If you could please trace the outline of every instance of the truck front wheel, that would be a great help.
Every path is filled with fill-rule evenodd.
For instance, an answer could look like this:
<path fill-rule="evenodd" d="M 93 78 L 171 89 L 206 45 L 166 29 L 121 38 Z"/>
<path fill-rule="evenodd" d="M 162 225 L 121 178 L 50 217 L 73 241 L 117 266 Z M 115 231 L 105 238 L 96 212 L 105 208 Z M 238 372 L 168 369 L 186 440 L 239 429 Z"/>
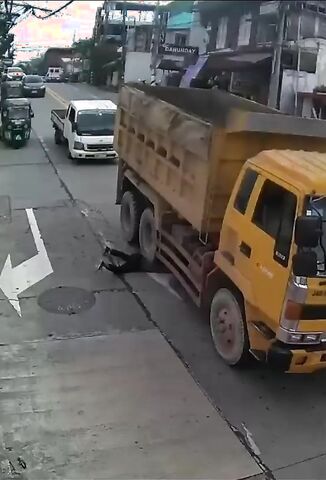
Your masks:
<path fill-rule="evenodd" d="M 132 243 L 138 240 L 139 226 L 140 219 L 142 211 L 140 203 L 135 194 L 131 191 L 126 191 L 123 196 L 121 200 L 120 216 L 120 220 L 123 236 L 128 243 Z"/>
<path fill-rule="evenodd" d="M 154 214 L 152 209 L 148 207 L 143 212 L 141 216 L 139 230 L 139 239 L 140 251 L 142 255 L 148 263 L 153 263 L 155 259 L 156 252 L 157 246 L 157 235 Z"/>
<path fill-rule="evenodd" d="M 216 350 L 226 363 L 232 366 L 240 366 L 247 362 L 249 355 L 249 342 L 246 324 L 243 309 L 239 301 L 232 292 L 224 287 L 216 292 L 211 304 L 210 315 L 210 319 L 211 333 Z"/>

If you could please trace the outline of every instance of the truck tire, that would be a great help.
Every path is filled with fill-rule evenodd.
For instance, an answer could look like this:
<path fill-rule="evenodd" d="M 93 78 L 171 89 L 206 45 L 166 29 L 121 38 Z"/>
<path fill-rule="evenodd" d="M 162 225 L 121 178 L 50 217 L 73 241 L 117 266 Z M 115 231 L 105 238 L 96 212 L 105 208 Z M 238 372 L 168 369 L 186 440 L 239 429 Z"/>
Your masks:
<path fill-rule="evenodd" d="M 123 196 L 121 200 L 120 217 L 120 222 L 123 235 L 124 239 L 129 243 L 132 243 L 138 240 L 139 227 L 140 219 L 142 211 L 140 204 L 135 194 L 131 191 L 126 191 Z"/>
<path fill-rule="evenodd" d="M 232 292 L 226 288 L 222 288 L 216 292 L 211 304 L 210 315 L 210 323 L 212 338 L 216 349 L 218 353 L 227 364 L 231 366 L 240 366 L 248 362 L 250 356 L 249 349 L 249 339 L 243 309 L 240 302 Z"/>
<path fill-rule="evenodd" d="M 143 212 L 140 219 L 139 232 L 139 239 L 140 251 L 142 255 L 145 259 L 150 264 L 154 262 L 156 253 L 157 245 L 157 235 L 155 222 L 153 210 L 151 208 L 147 207 Z"/>
<path fill-rule="evenodd" d="M 54 140 L 56 145 L 61 145 L 62 143 L 62 136 L 60 130 L 56 128 L 54 134 Z"/>

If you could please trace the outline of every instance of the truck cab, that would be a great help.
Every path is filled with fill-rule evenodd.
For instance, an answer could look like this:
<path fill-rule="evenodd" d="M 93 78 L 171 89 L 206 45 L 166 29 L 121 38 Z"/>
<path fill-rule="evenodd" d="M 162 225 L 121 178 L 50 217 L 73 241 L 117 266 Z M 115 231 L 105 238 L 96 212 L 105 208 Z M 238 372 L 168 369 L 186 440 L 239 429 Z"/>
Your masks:
<path fill-rule="evenodd" d="M 115 118 L 116 114 L 116 105 L 109 100 L 76 100 L 70 102 L 66 111 L 54 110 L 51 113 L 52 122 L 55 129 L 55 139 L 56 143 L 61 143 L 64 141 L 68 146 L 68 153 L 69 157 L 77 160 L 88 159 L 111 159 L 117 156 L 116 152 L 113 147 Z"/>
<path fill-rule="evenodd" d="M 260 360 L 267 361 L 290 372 L 306 372 L 325 367 L 326 357 L 326 283 L 325 227 L 326 211 L 325 186 L 326 172 L 325 168 L 326 156 L 315 152 L 273 150 L 262 152 L 247 162 L 238 179 L 228 205 L 221 230 L 219 247 L 215 253 L 216 275 L 220 270 L 229 281 L 231 296 L 242 299 L 238 303 L 243 310 L 242 314 L 246 319 L 250 352 Z M 217 306 L 223 299 L 218 290 L 212 308 L 211 322 L 213 338 L 218 350 L 228 359 L 239 360 L 241 351 L 233 340 L 237 330 L 221 332 L 228 323 L 227 317 L 234 315 L 231 298 L 224 300 L 225 316 Z"/>

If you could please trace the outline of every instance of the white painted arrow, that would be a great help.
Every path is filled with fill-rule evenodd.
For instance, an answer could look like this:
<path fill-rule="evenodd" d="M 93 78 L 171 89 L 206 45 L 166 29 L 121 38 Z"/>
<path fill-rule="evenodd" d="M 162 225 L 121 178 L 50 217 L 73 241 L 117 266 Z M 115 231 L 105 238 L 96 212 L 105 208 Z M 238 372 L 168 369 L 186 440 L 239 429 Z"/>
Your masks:
<path fill-rule="evenodd" d="M 4 266 L 0 275 L 0 288 L 20 317 L 21 315 L 21 310 L 18 295 L 20 294 L 52 273 L 53 273 L 53 269 L 43 242 L 34 214 L 33 209 L 26 209 L 26 212 L 28 220 L 35 243 L 37 254 L 29 259 L 14 267 L 12 265 L 10 253 L 7 257 Z"/>

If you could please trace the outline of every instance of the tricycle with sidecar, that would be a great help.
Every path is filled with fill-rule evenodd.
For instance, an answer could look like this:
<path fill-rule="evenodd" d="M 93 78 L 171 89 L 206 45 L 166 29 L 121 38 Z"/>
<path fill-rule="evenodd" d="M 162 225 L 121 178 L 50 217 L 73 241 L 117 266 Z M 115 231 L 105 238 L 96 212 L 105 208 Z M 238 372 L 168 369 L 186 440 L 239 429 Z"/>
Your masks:
<path fill-rule="evenodd" d="M 23 98 L 10 98 L 12 99 L 7 99 L 3 102 L 1 112 L 1 139 L 14 148 L 19 148 L 27 143 L 30 137 L 31 127 L 31 118 L 35 117 L 32 110 L 30 100 Z"/>

